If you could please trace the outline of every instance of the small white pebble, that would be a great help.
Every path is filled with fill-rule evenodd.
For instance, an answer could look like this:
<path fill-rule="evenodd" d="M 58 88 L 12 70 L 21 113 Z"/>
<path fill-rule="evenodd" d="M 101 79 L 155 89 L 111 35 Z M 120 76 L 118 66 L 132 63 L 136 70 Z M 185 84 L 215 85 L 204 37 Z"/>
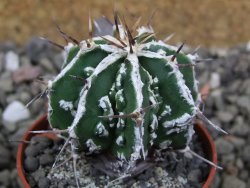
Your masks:
<path fill-rule="evenodd" d="M 6 53 L 5 58 L 5 69 L 9 71 L 14 71 L 18 69 L 19 67 L 19 58 L 17 54 L 12 51 L 10 51 Z"/>
<path fill-rule="evenodd" d="M 220 75 L 218 73 L 214 72 L 211 74 L 210 83 L 211 89 L 216 89 L 216 88 L 220 87 Z"/>
<path fill-rule="evenodd" d="M 21 102 L 17 101 L 14 101 L 8 105 L 5 109 L 3 113 L 3 121 L 7 123 L 16 123 L 22 120 L 26 119 L 30 117 L 30 113 L 28 109 L 26 108 L 25 107 Z"/>

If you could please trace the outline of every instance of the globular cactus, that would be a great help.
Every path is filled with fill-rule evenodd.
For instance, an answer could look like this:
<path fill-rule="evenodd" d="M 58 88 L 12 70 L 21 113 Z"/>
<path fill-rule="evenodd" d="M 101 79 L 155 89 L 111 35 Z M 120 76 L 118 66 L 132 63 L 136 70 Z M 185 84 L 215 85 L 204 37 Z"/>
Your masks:
<path fill-rule="evenodd" d="M 182 46 L 178 48 L 157 40 L 151 27 L 138 27 L 136 36 L 132 36 L 135 31 L 129 30 L 125 22 L 119 26 L 116 21 L 114 29 L 114 36 L 106 36 L 94 37 L 77 44 L 69 43 L 65 48 L 65 60 L 61 72 L 52 80 L 48 84 L 49 92 L 48 96 L 49 100 L 48 118 L 53 128 L 68 131 L 69 137 L 78 139 L 81 146 L 91 152 L 109 152 L 122 161 L 135 161 L 139 159 L 145 159 L 151 146 L 162 149 L 184 149 L 188 144 L 193 134 L 193 120 L 199 111 L 196 104 L 199 98 L 193 65 L 195 65 L 197 56 L 184 54 L 181 50 Z"/>

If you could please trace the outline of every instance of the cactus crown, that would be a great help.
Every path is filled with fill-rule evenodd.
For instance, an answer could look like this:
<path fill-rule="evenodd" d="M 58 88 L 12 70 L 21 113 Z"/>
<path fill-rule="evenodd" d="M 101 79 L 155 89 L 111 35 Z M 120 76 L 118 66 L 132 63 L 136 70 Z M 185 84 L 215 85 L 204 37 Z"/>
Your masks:
<path fill-rule="evenodd" d="M 196 103 L 199 97 L 197 90 L 197 82 L 195 78 L 194 67 L 197 56 L 189 54 L 185 55 L 179 48 L 166 44 L 162 41 L 156 40 L 154 32 L 151 26 L 137 28 L 137 36 L 134 29 L 129 30 L 124 20 L 118 24 L 116 16 L 113 35 L 94 37 L 76 44 L 70 43 L 65 47 L 65 60 L 60 73 L 53 80 L 49 81 L 48 87 L 50 92 L 48 96 L 49 100 L 48 118 L 52 127 L 62 130 L 67 129 L 70 137 L 78 139 L 80 146 L 91 152 L 109 151 L 121 161 L 135 161 L 139 159 L 145 159 L 151 146 L 162 149 L 170 148 L 175 149 L 183 149 L 188 145 L 193 133 L 192 121 L 197 112 Z"/>

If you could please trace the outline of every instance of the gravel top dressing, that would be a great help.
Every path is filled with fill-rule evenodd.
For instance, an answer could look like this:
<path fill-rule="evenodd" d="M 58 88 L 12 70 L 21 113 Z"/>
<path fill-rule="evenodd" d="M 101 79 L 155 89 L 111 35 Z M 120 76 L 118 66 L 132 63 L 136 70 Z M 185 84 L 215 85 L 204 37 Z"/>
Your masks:
<path fill-rule="evenodd" d="M 182 188 L 183 187 L 201 187 L 203 181 L 207 178 L 208 172 L 210 167 L 199 159 L 191 156 L 185 156 L 182 153 L 170 151 L 165 151 L 161 153 L 155 153 L 155 163 L 146 164 L 150 166 L 140 174 L 134 177 L 114 178 L 105 174 L 94 167 L 99 160 L 93 160 L 95 156 L 85 156 L 83 153 L 79 155 L 77 162 L 77 169 L 76 174 L 77 174 L 80 187 L 129 187 L 149 188 L 168 187 Z M 27 174 L 27 178 L 32 188 L 33 187 L 45 188 L 48 187 L 52 188 L 61 187 L 76 187 L 76 184 L 73 167 L 73 162 L 69 147 L 60 155 L 56 165 L 52 170 L 52 168 L 55 158 L 63 144 L 63 140 L 55 142 L 45 137 L 36 136 L 32 138 L 31 143 L 27 147 L 25 152 L 24 167 Z M 193 141 L 195 144 L 190 147 L 201 156 L 205 157 L 199 140 L 195 134 Z"/>

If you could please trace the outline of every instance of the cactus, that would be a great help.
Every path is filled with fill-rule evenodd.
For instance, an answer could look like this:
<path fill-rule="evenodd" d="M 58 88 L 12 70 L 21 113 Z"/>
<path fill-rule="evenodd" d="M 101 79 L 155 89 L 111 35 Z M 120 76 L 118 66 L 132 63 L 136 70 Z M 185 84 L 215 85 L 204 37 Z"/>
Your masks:
<path fill-rule="evenodd" d="M 136 36 L 131 35 L 136 31 L 129 30 L 125 21 L 118 23 L 116 16 L 113 35 L 94 37 L 79 43 L 73 40 L 75 44 L 69 43 L 65 48 L 65 60 L 60 73 L 52 80 L 48 82 L 49 95 L 48 118 L 52 127 L 61 130 L 67 130 L 70 138 L 76 138 L 81 148 L 86 149 L 90 152 L 97 153 L 104 151 L 112 153 L 119 160 L 133 162 L 147 157 L 150 148 L 155 147 L 161 149 L 185 149 L 193 136 L 193 120 L 195 116 L 201 114 L 197 106 L 200 96 L 197 90 L 197 82 L 195 78 L 194 66 L 197 59 L 197 55 L 185 54 L 181 51 L 182 44 L 179 48 L 166 44 L 162 41 L 156 40 L 152 26 L 138 27 Z"/>

